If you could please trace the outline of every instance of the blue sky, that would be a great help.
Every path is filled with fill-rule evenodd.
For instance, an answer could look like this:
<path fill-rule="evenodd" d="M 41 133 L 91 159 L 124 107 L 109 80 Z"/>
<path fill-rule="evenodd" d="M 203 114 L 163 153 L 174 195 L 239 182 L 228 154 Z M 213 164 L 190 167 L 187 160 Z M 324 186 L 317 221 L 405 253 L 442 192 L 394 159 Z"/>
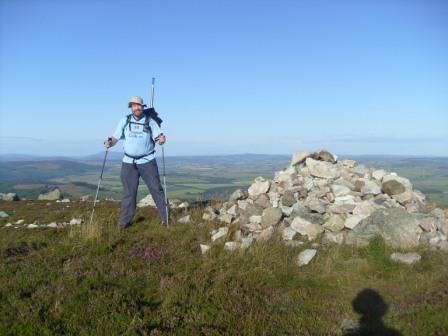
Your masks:
<path fill-rule="evenodd" d="M 103 151 L 102 140 L 113 133 L 120 117 L 128 113 L 127 102 L 132 95 L 140 95 L 148 100 L 152 76 L 156 77 L 155 105 L 164 120 L 163 128 L 168 138 L 165 150 L 167 155 L 254 153 L 290 154 L 295 151 L 325 148 L 340 154 L 448 155 L 448 1 L 377 0 L 279 1 L 94 1 L 0 0 L 0 153 L 27 153 L 45 155 L 82 155 Z"/>

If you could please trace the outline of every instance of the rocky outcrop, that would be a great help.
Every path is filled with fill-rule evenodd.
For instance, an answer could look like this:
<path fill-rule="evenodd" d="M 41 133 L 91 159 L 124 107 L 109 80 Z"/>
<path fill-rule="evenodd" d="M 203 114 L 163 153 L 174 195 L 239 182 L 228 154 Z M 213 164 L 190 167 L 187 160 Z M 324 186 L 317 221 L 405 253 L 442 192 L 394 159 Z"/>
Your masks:
<path fill-rule="evenodd" d="M 20 200 L 19 196 L 15 193 L 0 193 L 0 200 L 9 201 L 18 201 Z"/>
<path fill-rule="evenodd" d="M 52 190 L 45 193 L 43 193 L 38 196 L 38 200 L 47 200 L 51 201 L 55 200 L 59 200 L 62 198 L 62 194 L 59 188 L 56 188 Z"/>

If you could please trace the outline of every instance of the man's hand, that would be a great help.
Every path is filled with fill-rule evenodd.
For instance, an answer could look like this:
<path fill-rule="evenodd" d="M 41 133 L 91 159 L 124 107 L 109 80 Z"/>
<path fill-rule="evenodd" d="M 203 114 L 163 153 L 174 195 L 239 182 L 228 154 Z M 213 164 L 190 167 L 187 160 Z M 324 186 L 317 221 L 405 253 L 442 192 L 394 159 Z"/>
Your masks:
<path fill-rule="evenodd" d="M 166 136 L 163 134 L 159 135 L 155 140 L 160 144 L 158 145 L 163 145 L 166 141 Z"/>
<path fill-rule="evenodd" d="M 115 138 L 111 137 L 107 138 L 104 142 L 104 146 L 107 148 L 109 148 L 115 145 L 116 141 L 117 142 Z"/>

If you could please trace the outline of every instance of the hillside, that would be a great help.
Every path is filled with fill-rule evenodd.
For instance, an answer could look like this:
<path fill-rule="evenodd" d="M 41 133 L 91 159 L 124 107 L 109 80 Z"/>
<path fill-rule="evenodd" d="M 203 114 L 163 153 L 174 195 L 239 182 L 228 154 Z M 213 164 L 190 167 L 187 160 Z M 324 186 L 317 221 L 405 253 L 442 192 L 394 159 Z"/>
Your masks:
<path fill-rule="evenodd" d="M 205 256 L 200 253 L 199 244 L 208 240 L 210 231 L 220 225 L 217 221 L 203 222 L 201 209 L 188 211 L 194 220 L 190 225 L 173 222 L 169 230 L 160 226 L 154 210 L 149 208 L 138 209 L 135 225 L 121 234 L 116 227 L 119 205 L 113 202 L 99 202 L 95 234 L 85 235 L 76 225 L 61 229 L 43 228 L 0 228 L 1 269 L 0 276 L 0 334 L 29 335 L 43 334 L 154 335 L 340 335 L 347 333 L 342 329 L 355 325 L 361 316 L 358 312 L 375 317 L 374 322 L 399 331 L 404 335 L 442 335 L 448 333 L 448 260 L 445 252 L 421 250 L 422 262 L 411 266 L 391 262 L 389 256 L 392 251 L 379 238 L 366 247 L 332 246 L 323 247 L 313 262 L 305 268 L 300 268 L 294 263 L 298 252 L 310 246 L 291 247 L 283 244 L 280 238 L 252 245 L 249 249 L 229 252 L 218 242 Z M 13 222 L 23 218 L 26 224 L 38 219 L 41 224 L 88 217 L 91 204 L 84 202 L 65 204 L 40 201 L 0 202 L 0 208 L 12 215 L 6 220 Z M 179 218 L 187 213 L 175 212 L 172 216 Z"/>

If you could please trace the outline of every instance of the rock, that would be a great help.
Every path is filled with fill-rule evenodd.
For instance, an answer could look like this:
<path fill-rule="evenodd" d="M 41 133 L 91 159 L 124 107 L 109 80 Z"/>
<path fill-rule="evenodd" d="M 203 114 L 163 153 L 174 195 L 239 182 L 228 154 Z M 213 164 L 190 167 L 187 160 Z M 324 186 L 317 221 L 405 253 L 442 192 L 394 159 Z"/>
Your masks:
<path fill-rule="evenodd" d="M 240 242 L 231 241 L 224 243 L 224 249 L 229 251 L 233 251 L 239 249 L 241 244 Z"/>
<path fill-rule="evenodd" d="M 190 206 L 191 205 L 187 202 L 183 202 L 181 203 L 176 207 L 179 209 L 188 209 Z"/>
<path fill-rule="evenodd" d="M 261 224 L 262 218 L 262 216 L 254 215 L 249 217 L 249 222 L 253 224 Z"/>
<path fill-rule="evenodd" d="M 264 194 L 268 192 L 270 187 L 270 181 L 263 178 L 264 177 L 258 176 L 255 180 L 253 184 L 249 187 L 248 191 L 249 197 L 253 198 L 251 199 L 256 199 L 259 195 Z"/>
<path fill-rule="evenodd" d="M 261 218 L 261 225 L 264 229 L 270 226 L 276 226 L 280 221 L 282 217 L 282 212 L 280 208 L 275 208 L 271 207 L 264 210 L 262 215 Z"/>
<path fill-rule="evenodd" d="M 315 256 L 317 252 L 317 250 L 315 249 L 307 249 L 299 253 L 298 257 L 297 255 L 296 263 L 299 267 L 307 265 Z"/>
<path fill-rule="evenodd" d="M 422 244 L 431 245 L 437 245 L 439 242 L 447 240 L 447 237 L 442 232 L 438 231 L 434 231 L 432 232 L 423 232 L 420 236 L 420 240 L 418 241 Z"/>
<path fill-rule="evenodd" d="M 340 214 L 344 214 L 349 213 L 353 211 L 357 204 L 354 200 L 354 199 L 352 195 L 348 195 L 344 196 L 341 196 L 336 198 L 334 202 L 334 203 L 329 206 L 329 210 L 333 213 Z"/>
<path fill-rule="evenodd" d="M 80 197 L 80 201 L 83 201 L 84 202 L 89 200 L 90 199 L 90 195 L 84 195 Z"/>
<path fill-rule="evenodd" d="M 317 152 L 314 152 L 312 155 L 313 159 L 325 161 L 327 162 L 334 163 L 337 161 L 337 156 L 325 150 L 321 150 Z"/>
<path fill-rule="evenodd" d="M 144 207 L 150 206 L 151 207 L 156 207 L 156 205 L 151 195 L 152 194 L 149 194 L 143 198 L 137 203 L 137 207 L 141 208 Z"/>
<path fill-rule="evenodd" d="M 400 194 L 404 192 L 405 192 L 407 188 L 408 190 L 412 189 L 412 185 L 410 184 L 409 180 L 406 179 L 401 177 L 388 174 L 383 177 L 382 182 L 382 191 L 390 196 Z"/>
<path fill-rule="evenodd" d="M 379 206 L 374 203 L 374 202 L 370 200 L 365 200 L 367 201 L 363 201 L 357 204 L 353 210 L 353 214 L 362 216 L 367 217 L 373 213 Z"/>
<path fill-rule="evenodd" d="M 210 248 L 210 246 L 205 244 L 200 244 L 200 246 L 201 254 L 205 254 Z"/>
<path fill-rule="evenodd" d="M 383 177 L 386 175 L 386 171 L 382 169 L 378 169 L 380 170 L 376 170 L 372 172 L 372 176 L 375 180 L 380 181 L 382 181 Z"/>
<path fill-rule="evenodd" d="M 202 217 L 202 219 L 207 220 L 213 220 L 217 218 L 219 216 L 213 213 L 211 213 L 205 212 Z"/>
<path fill-rule="evenodd" d="M 349 229 L 352 229 L 362 221 L 363 219 L 367 217 L 368 216 L 362 215 L 351 215 L 353 216 L 348 216 L 345 221 L 344 226 Z"/>
<path fill-rule="evenodd" d="M 381 235 L 387 244 L 393 247 L 402 248 L 409 248 L 417 246 L 419 242 L 419 238 L 422 231 L 419 226 L 418 221 L 410 214 L 405 210 L 401 208 L 395 208 L 385 209 L 381 208 L 376 210 L 368 217 L 364 219 L 357 225 L 352 230 L 359 238 L 368 240 L 377 235 Z"/>
<path fill-rule="evenodd" d="M 221 238 L 226 236 L 228 233 L 228 227 L 220 227 L 219 229 L 212 232 L 211 240 L 214 242 L 215 241 Z"/>
<path fill-rule="evenodd" d="M 59 188 L 56 188 L 52 190 L 45 193 L 43 193 L 38 196 L 38 200 L 58 200 L 62 198 L 62 196 L 61 192 Z"/>
<path fill-rule="evenodd" d="M 225 223 L 229 224 L 233 221 L 234 217 L 232 214 L 223 214 L 218 216 L 218 219 Z"/>
<path fill-rule="evenodd" d="M 291 163 L 292 166 L 299 164 L 305 161 L 305 159 L 311 156 L 311 154 L 307 152 L 303 151 L 297 151 L 299 152 L 295 152 L 293 155 Z"/>
<path fill-rule="evenodd" d="M 404 193 L 396 194 L 392 195 L 391 197 L 403 205 L 410 202 L 412 199 L 413 195 L 412 191 L 407 190 L 407 191 L 402 192 Z"/>
<path fill-rule="evenodd" d="M 38 225 L 34 224 L 29 224 L 28 223 L 27 228 L 35 228 L 40 227 Z"/>
<path fill-rule="evenodd" d="M 237 204 L 234 204 L 234 205 L 230 207 L 227 211 L 227 214 L 229 214 L 233 216 L 236 216 L 237 214 Z"/>
<path fill-rule="evenodd" d="M 47 227 L 54 228 L 58 228 L 58 226 L 56 222 L 52 222 L 52 223 L 47 224 Z"/>
<path fill-rule="evenodd" d="M 261 207 L 262 208 L 267 208 L 271 206 L 271 203 L 269 198 L 267 194 L 260 194 L 256 200 L 255 199 L 255 204 Z"/>
<path fill-rule="evenodd" d="M 247 200 L 238 200 L 237 202 L 238 208 L 242 210 L 246 210 L 249 203 L 249 201 Z"/>
<path fill-rule="evenodd" d="M 9 201 L 18 201 L 20 200 L 19 196 L 15 193 L 0 193 L 0 200 Z"/>
<path fill-rule="evenodd" d="M 417 253 L 392 253 L 390 257 L 391 260 L 402 263 L 408 264 L 408 265 L 417 263 L 418 262 L 421 260 L 421 256 Z"/>
<path fill-rule="evenodd" d="M 285 227 L 284 229 L 283 227 L 282 236 L 283 240 L 293 240 L 294 237 L 297 233 L 297 231 L 296 231 L 290 227 Z"/>
<path fill-rule="evenodd" d="M 240 189 L 238 189 L 232 193 L 229 199 L 229 201 L 234 201 L 243 200 L 247 198 L 247 194 Z"/>
<path fill-rule="evenodd" d="M 308 240 L 311 241 L 317 238 L 324 230 L 322 226 L 317 224 L 314 224 L 300 217 L 296 217 L 291 224 L 290 227 L 291 228 L 300 234 L 304 236 L 307 236 Z"/>
<path fill-rule="evenodd" d="M 318 161 L 311 158 L 307 158 L 305 162 L 306 162 L 306 166 L 309 168 L 310 174 L 316 177 L 325 178 L 330 178 L 328 179 L 336 178 L 340 176 L 340 172 L 330 163 L 325 161 Z"/>
<path fill-rule="evenodd" d="M 72 218 L 69 223 L 69 225 L 78 225 L 82 223 L 82 220 L 81 219 L 73 218 Z"/>
<path fill-rule="evenodd" d="M 360 192 L 366 195 L 370 194 L 375 195 L 380 194 L 381 192 L 381 188 L 378 184 L 373 181 L 367 179 L 363 179 L 364 185 L 361 187 Z"/>
<path fill-rule="evenodd" d="M 344 240 L 344 233 L 342 232 L 325 232 L 323 235 L 322 239 L 322 243 L 325 244 L 329 243 L 336 244 L 343 244 Z"/>
<path fill-rule="evenodd" d="M 17 220 L 15 223 L 16 225 L 20 225 L 24 223 L 26 221 L 23 219 L 19 219 L 21 220 Z"/>
<path fill-rule="evenodd" d="M 254 239 L 253 237 L 245 237 L 241 238 L 241 244 L 240 248 L 243 249 L 245 249 L 249 247 L 252 243 Z"/>
<path fill-rule="evenodd" d="M 270 239 L 272 237 L 274 230 L 272 226 L 271 226 L 262 230 L 258 236 L 257 236 L 256 240 L 259 241 L 266 241 Z"/>
<path fill-rule="evenodd" d="M 344 227 L 345 219 L 343 215 L 337 214 L 336 215 L 332 215 L 329 219 L 323 226 L 325 228 L 333 232 L 338 232 L 344 229 Z"/>
<path fill-rule="evenodd" d="M 68 203 L 71 201 L 69 200 L 71 199 L 65 198 L 61 200 L 56 200 L 57 203 L 58 201 L 62 203 Z"/>
<path fill-rule="evenodd" d="M 317 198 L 309 196 L 305 201 L 304 204 L 307 207 L 312 211 L 319 213 L 324 213 L 326 209 L 325 207 L 325 203 Z"/>
<path fill-rule="evenodd" d="M 340 162 L 344 165 L 343 166 L 350 168 L 354 168 L 356 164 L 356 161 L 354 160 L 345 159 L 347 160 L 343 160 Z"/>
<path fill-rule="evenodd" d="M 5 218 L 10 216 L 4 211 L 0 211 L 0 218 Z"/>
<path fill-rule="evenodd" d="M 344 196 L 350 194 L 351 190 L 351 189 L 346 186 L 342 185 L 335 184 L 331 186 L 331 190 L 334 195 L 334 196 L 338 197 L 339 196 Z"/>
<path fill-rule="evenodd" d="M 344 331 L 346 333 L 355 335 L 357 330 L 360 330 L 360 324 L 358 320 L 347 319 L 343 319 L 341 322 L 340 326 L 343 332 Z"/>
<path fill-rule="evenodd" d="M 416 217 L 418 218 L 419 224 L 423 231 L 430 232 L 436 231 L 438 227 L 436 223 L 440 220 L 437 217 L 429 215 L 422 215 L 424 216 L 419 217 L 421 216 Z"/>
<path fill-rule="evenodd" d="M 182 223 L 188 223 L 192 222 L 191 215 L 188 215 L 184 216 L 178 219 L 177 222 Z"/>
<path fill-rule="evenodd" d="M 292 191 L 288 190 L 283 194 L 283 197 L 281 197 L 281 201 L 282 205 L 288 207 L 292 207 L 292 205 L 296 203 L 296 198 L 295 200 L 294 194 Z"/>
<path fill-rule="evenodd" d="M 5 227 L 11 227 L 12 225 L 12 223 L 9 223 L 5 224 Z"/>

